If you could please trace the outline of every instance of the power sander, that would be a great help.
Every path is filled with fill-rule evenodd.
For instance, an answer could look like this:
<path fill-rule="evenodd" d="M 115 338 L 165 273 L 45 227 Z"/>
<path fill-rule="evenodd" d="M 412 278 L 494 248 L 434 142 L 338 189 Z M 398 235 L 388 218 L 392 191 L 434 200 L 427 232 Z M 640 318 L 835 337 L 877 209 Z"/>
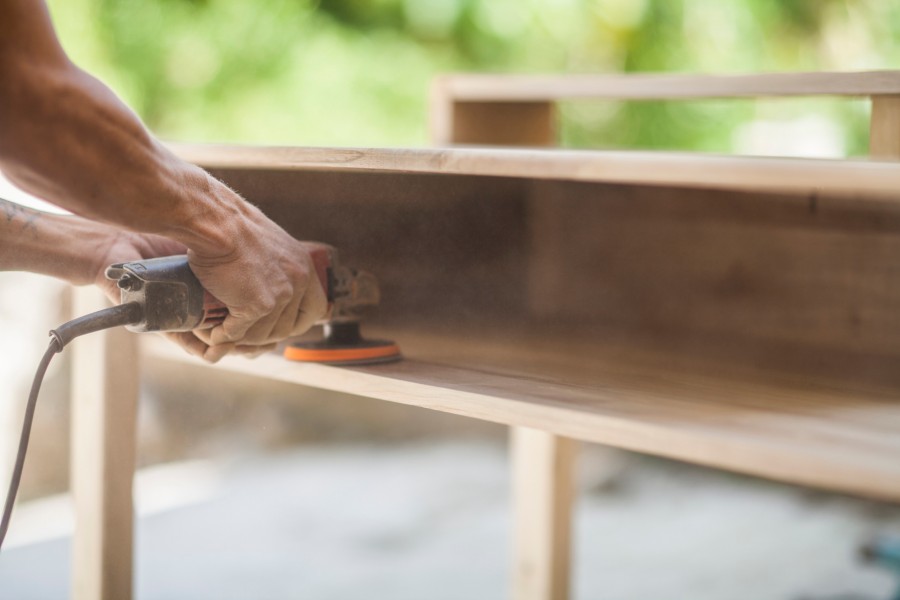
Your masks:
<path fill-rule="evenodd" d="M 26 407 L 23 428 L 0 526 L 0 549 L 5 538 L 21 477 L 37 400 L 41 384 L 51 359 L 76 337 L 121 325 L 134 332 L 174 332 L 213 328 L 228 316 L 228 308 L 205 289 L 190 269 L 187 256 L 179 255 L 115 264 L 107 268 L 106 276 L 117 283 L 121 296 L 120 304 L 72 320 L 49 332 L 52 340 L 37 369 Z M 288 360 L 324 363 L 334 365 L 364 365 L 398 360 L 401 356 L 397 344 L 384 340 L 366 340 L 360 334 L 360 318 L 379 303 L 380 295 L 376 279 L 369 273 L 348 268 L 339 263 L 337 249 L 326 244 L 304 243 L 312 259 L 318 281 L 326 292 L 329 307 L 326 315 L 318 324 L 325 328 L 322 340 L 293 342 L 286 347 L 284 354 Z"/>
<path fill-rule="evenodd" d="M 326 316 L 316 324 L 324 326 L 324 339 L 293 342 L 284 349 L 284 357 L 290 360 L 338 365 L 363 365 L 394 361 L 400 358 L 399 348 L 391 341 L 364 339 L 360 333 L 360 319 L 380 303 L 380 294 L 377 280 L 370 273 L 346 267 L 339 262 L 337 249 L 326 244 L 306 242 L 304 246 L 310 254 L 318 279 L 326 293 L 329 306 Z M 210 328 L 220 324 L 228 314 L 226 307 L 203 288 L 190 269 L 185 255 L 114 264 L 107 269 L 106 276 L 116 282 L 121 291 L 121 304 L 137 303 L 141 308 L 141 319 L 126 325 L 129 330 L 137 332 L 168 331 L 185 331 Z"/>

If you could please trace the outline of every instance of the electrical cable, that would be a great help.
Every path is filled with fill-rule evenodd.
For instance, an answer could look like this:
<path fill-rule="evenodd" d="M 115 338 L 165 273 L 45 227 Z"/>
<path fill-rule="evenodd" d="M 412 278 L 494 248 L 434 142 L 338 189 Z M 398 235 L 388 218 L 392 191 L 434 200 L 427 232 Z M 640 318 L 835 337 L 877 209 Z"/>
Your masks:
<path fill-rule="evenodd" d="M 15 462 L 0 524 L 0 550 L 4 542 L 9 525 L 22 474 L 38 397 L 42 382 L 49 365 L 54 355 L 62 351 L 67 344 L 77 337 L 101 330 L 139 322 L 143 315 L 143 307 L 135 301 L 126 304 L 110 307 L 72 320 L 50 331 L 51 341 L 37 368 L 26 406 L 24 420 Z"/>

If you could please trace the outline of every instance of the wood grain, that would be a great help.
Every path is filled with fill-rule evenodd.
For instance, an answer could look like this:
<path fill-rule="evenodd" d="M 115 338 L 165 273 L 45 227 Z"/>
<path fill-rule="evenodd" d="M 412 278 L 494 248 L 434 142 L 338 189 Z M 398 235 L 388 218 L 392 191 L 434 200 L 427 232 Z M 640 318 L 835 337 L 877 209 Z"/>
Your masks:
<path fill-rule="evenodd" d="M 73 598 L 77 600 L 128 600 L 133 594 L 133 517 L 132 484 L 135 465 L 138 388 L 137 337 L 122 328 L 92 334 L 73 342 L 72 423 L 72 445 L 71 482 L 75 505 L 76 524 L 72 547 Z M 75 314 L 86 314 L 108 305 L 96 289 L 78 289 L 76 293 Z"/>
<path fill-rule="evenodd" d="M 268 147 L 175 144 L 170 146 L 181 158 L 208 168 L 229 170 L 373 172 L 487 176 L 538 179 L 555 179 L 650 186 L 675 186 L 708 189 L 777 192 L 826 195 L 830 194 L 875 196 L 896 203 L 900 186 L 900 165 L 875 161 L 717 156 L 681 153 L 465 148 L 443 149 L 371 149 Z"/>
<path fill-rule="evenodd" d="M 258 363 L 227 360 L 223 368 L 433 409 L 797 483 L 893 500 L 900 499 L 899 372 L 896 368 L 900 322 L 895 317 L 900 291 L 895 285 L 900 234 L 897 194 L 870 198 L 877 175 L 896 178 L 898 166 L 890 163 L 685 157 L 685 164 L 715 175 L 716 163 L 759 168 L 759 180 L 733 180 L 721 190 L 647 184 L 659 171 L 635 172 L 629 185 L 610 185 L 592 169 L 609 168 L 607 153 L 462 150 L 408 152 L 289 151 L 271 168 L 252 168 L 271 151 L 225 151 L 216 172 L 295 235 L 336 242 L 358 266 L 373 270 L 389 289 L 379 317 L 392 327 L 380 334 L 398 338 L 410 361 L 381 368 L 338 370 L 263 357 Z M 530 244 L 544 243 L 528 236 L 528 208 L 542 202 L 563 206 L 556 226 L 565 242 L 544 266 L 565 293 L 557 307 L 541 313 L 528 307 Z M 777 180 L 797 183 L 789 194 L 761 193 Z M 647 155 L 648 163 L 658 159 L 673 177 L 678 170 L 670 155 Z M 415 325 L 426 334 L 405 335 L 402 328 Z"/>
<path fill-rule="evenodd" d="M 209 367 L 442 411 L 503 424 L 539 429 L 553 434 L 794 483 L 894 501 L 900 500 L 900 401 L 894 390 L 845 386 L 722 369 L 700 360 L 694 364 L 680 363 L 667 353 L 657 355 L 606 340 L 577 341 L 565 336 L 535 336 L 513 331 L 499 337 L 376 330 L 373 334 L 393 336 L 408 358 L 398 364 L 345 369 L 289 362 L 274 354 L 253 361 L 229 356 L 218 365 Z M 162 341 L 144 340 L 154 360 L 199 362 Z"/>
<path fill-rule="evenodd" d="M 448 98 L 443 105 L 439 99 L 433 102 L 431 109 L 432 144 L 439 146 L 450 145 L 511 146 L 543 147 L 553 146 L 556 138 L 556 115 L 555 106 L 548 102 L 457 102 Z"/>
<path fill-rule="evenodd" d="M 896 274 L 900 243 L 900 205 L 859 197 L 802 196 L 520 179 L 367 172 L 264 171 L 241 169 L 215 172 L 298 238 L 327 240 L 340 248 L 347 263 L 376 273 L 383 288 L 383 302 L 374 318 L 387 323 L 418 323 L 459 328 L 477 335 L 486 323 L 504 322 L 530 330 L 550 321 L 601 339 L 616 335 L 679 355 L 697 355 L 713 363 L 750 364 L 776 372 L 790 372 L 810 378 L 839 376 L 850 382 L 900 386 L 900 312 L 900 278 Z"/>
<path fill-rule="evenodd" d="M 880 96 L 872 98 L 872 104 L 870 122 L 870 157 L 887 160 L 900 160 L 900 95 L 892 95 L 890 96 Z"/>
<path fill-rule="evenodd" d="M 860 97 L 900 94 L 900 71 L 848 72 L 773 73 L 733 75 L 660 74 L 584 75 L 517 75 L 471 74 L 447 75 L 439 78 L 433 85 L 443 94 L 461 101 L 485 101 L 530 102 L 584 98 L 631 99 L 664 99 L 802 96 L 843 96 Z"/>
<path fill-rule="evenodd" d="M 572 512 L 575 488 L 575 461 L 577 453 L 577 442 L 536 429 L 511 427 L 510 452 L 513 465 L 514 535 L 513 570 L 513 597 L 517 600 L 566 600 L 569 596 L 571 575 L 570 568 Z"/>

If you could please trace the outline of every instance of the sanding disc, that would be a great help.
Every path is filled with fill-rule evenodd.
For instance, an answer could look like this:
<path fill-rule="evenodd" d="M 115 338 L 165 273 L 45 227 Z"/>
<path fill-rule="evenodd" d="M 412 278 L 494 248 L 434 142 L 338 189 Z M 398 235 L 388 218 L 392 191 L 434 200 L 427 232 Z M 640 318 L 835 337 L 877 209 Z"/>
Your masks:
<path fill-rule="evenodd" d="M 380 364 L 395 361 L 401 358 L 400 348 L 393 342 L 385 340 L 368 340 L 361 337 L 358 322 L 325 324 L 325 338 L 317 341 L 303 342 L 294 342 L 285 348 L 284 357 L 291 361 L 312 362 L 340 366 Z"/>

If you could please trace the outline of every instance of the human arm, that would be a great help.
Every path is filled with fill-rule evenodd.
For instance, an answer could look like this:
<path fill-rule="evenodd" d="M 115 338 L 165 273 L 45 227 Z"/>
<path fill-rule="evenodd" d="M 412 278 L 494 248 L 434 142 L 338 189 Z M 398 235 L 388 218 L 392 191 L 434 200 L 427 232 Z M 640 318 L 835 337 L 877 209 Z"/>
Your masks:
<path fill-rule="evenodd" d="M 186 250 L 181 244 L 160 236 L 134 233 L 71 215 L 61 215 L 42 212 L 0 199 L 0 271 L 25 271 L 51 276 L 76 285 L 97 284 L 111 300 L 118 301 L 119 291 L 114 282 L 105 278 L 106 267 L 113 263 L 182 253 Z M 205 333 L 176 332 L 165 334 L 168 338 L 180 345 L 187 351 L 214 363 L 232 350 L 245 355 L 254 355 L 274 349 L 274 344 L 222 344 L 210 346 Z"/>
<path fill-rule="evenodd" d="M 267 344 L 304 331 L 327 311 L 326 296 L 316 279 L 308 253 L 299 242 L 207 172 L 178 159 L 148 132 L 138 118 L 104 85 L 71 63 L 58 43 L 44 3 L 33 0 L 0 0 L 0 75 L 0 169 L 20 187 L 89 220 L 132 231 L 162 236 L 186 246 L 191 266 L 205 288 L 229 308 L 229 317 L 209 334 L 210 345 Z"/>

